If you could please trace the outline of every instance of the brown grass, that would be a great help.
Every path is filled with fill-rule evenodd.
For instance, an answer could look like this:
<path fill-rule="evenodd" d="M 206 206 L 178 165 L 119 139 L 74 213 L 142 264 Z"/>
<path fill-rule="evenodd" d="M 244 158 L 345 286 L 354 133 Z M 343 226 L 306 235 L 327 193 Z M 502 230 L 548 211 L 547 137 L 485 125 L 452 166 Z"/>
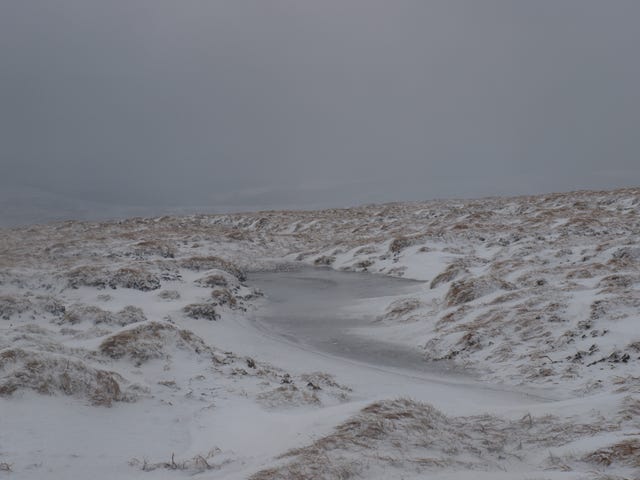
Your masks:
<path fill-rule="evenodd" d="M 266 480 L 296 478 L 313 478 L 324 479 L 357 477 L 365 471 L 384 472 L 384 478 L 401 478 L 404 473 L 421 474 L 428 478 L 428 473 L 445 469 L 521 472 L 528 452 L 532 450 L 544 451 L 552 447 L 565 445 L 576 439 L 620 427 L 595 417 L 594 424 L 582 424 L 551 416 L 535 417 L 529 414 L 519 419 L 509 420 L 491 415 L 481 415 L 469 417 L 456 417 L 446 416 L 429 405 L 407 399 L 398 399 L 373 403 L 335 428 L 333 432 L 304 447 L 292 449 L 278 458 L 290 462 L 254 474 L 250 480 Z M 615 455 L 627 459 L 636 452 L 635 445 L 617 448 Z M 552 469 L 563 469 L 565 464 L 556 464 Z"/>
<path fill-rule="evenodd" d="M 153 359 L 169 358 L 172 347 L 191 351 L 197 354 L 210 353 L 210 349 L 206 345 L 202 339 L 189 330 L 180 329 L 168 323 L 151 321 L 135 327 L 127 329 L 106 338 L 99 346 L 99 351 L 103 354 L 114 359 L 129 358 L 139 365 Z"/>
<path fill-rule="evenodd" d="M 0 396 L 8 396 L 22 389 L 29 389 L 45 395 L 52 395 L 56 393 L 87 398 L 93 405 L 104 406 L 110 406 L 115 401 L 122 401 L 127 399 L 122 393 L 119 382 L 123 380 L 115 373 L 92 368 L 79 359 L 41 352 L 35 352 L 17 348 L 0 350 L 0 371 L 4 372 L 0 384 Z"/>
<path fill-rule="evenodd" d="M 160 281 L 157 276 L 141 268 L 125 267 L 119 269 L 113 272 L 103 267 L 97 266 L 80 266 L 66 273 L 68 287 L 75 289 L 84 286 L 99 288 L 101 289 L 109 287 L 114 289 L 118 287 L 127 288 L 143 291 L 154 290 L 160 288 Z"/>
<path fill-rule="evenodd" d="M 113 288 L 116 286 L 143 291 L 149 291 L 159 289 L 161 285 L 157 276 L 145 270 L 138 268 L 125 267 L 117 270 L 110 278 L 109 285 Z"/>
<path fill-rule="evenodd" d="M 225 276 L 220 274 L 213 274 L 201 278 L 196 280 L 195 283 L 200 286 L 205 287 L 211 288 L 216 287 L 227 287 L 229 282 Z"/>
<path fill-rule="evenodd" d="M 125 307 L 120 312 L 110 312 L 95 306 L 91 305 L 76 304 L 69 307 L 62 318 L 59 323 L 68 323 L 74 325 L 83 322 L 89 322 L 95 325 L 116 325 L 125 326 L 134 323 L 146 321 L 147 319 L 142 309 L 130 305 Z"/>
<path fill-rule="evenodd" d="M 397 237 L 392 240 L 389 246 L 389 252 L 395 254 L 399 254 L 403 250 L 414 244 L 416 240 L 406 237 Z"/>
<path fill-rule="evenodd" d="M 640 438 L 632 438 L 634 439 L 625 440 L 607 447 L 599 449 L 585 456 L 584 460 L 591 463 L 594 463 L 608 467 L 615 463 L 624 465 L 636 468 L 640 468 Z"/>
<path fill-rule="evenodd" d="M 12 316 L 21 314 L 28 311 L 33 308 L 33 306 L 30 300 L 21 296 L 1 295 L 0 298 L 0 318 L 7 320 L 9 320 Z"/>
<path fill-rule="evenodd" d="M 445 270 L 432 279 L 430 284 L 430 288 L 433 289 L 437 288 L 441 284 L 450 282 L 454 280 L 461 275 L 467 272 L 467 269 L 462 265 L 458 263 L 454 263 L 449 265 Z"/>
<path fill-rule="evenodd" d="M 192 304 L 186 305 L 183 309 L 184 314 L 190 318 L 199 319 L 205 319 L 211 321 L 219 320 L 220 316 L 217 312 L 217 305 L 212 303 L 200 303 L 196 304 Z"/>
<path fill-rule="evenodd" d="M 144 240 L 135 244 L 133 248 L 135 254 L 145 257 L 152 255 L 156 255 L 165 258 L 174 258 L 177 252 L 175 246 L 167 242 L 155 240 Z"/>
<path fill-rule="evenodd" d="M 179 261 L 179 265 L 183 268 L 196 271 L 200 271 L 217 269 L 229 273 L 237 278 L 241 281 L 246 281 L 246 273 L 236 265 L 229 261 L 216 256 L 198 257 L 193 256 Z"/>
<path fill-rule="evenodd" d="M 211 291 L 211 296 L 218 305 L 228 305 L 232 308 L 238 307 L 238 301 L 233 293 L 227 288 L 217 288 Z"/>
<path fill-rule="evenodd" d="M 288 408 L 297 407 L 305 405 L 320 405 L 320 399 L 315 391 L 311 388 L 299 388 L 292 383 L 288 383 L 281 385 L 275 389 L 260 393 L 256 397 L 257 401 L 268 408 Z"/>
<path fill-rule="evenodd" d="M 481 277 L 477 278 L 471 278 L 453 282 L 450 287 L 445 297 L 445 301 L 449 307 L 468 303 L 482 297 L 499 289 L 510 290 L 514 288 L 511 284 L 494 277 Z"/>
<path fill-rule="evenodd" d="M 392 302 L 387 308 L 384 314 L 378 317 L 378 321 L 387 320 L 392 320 L 396 321 L 401 319 L 403 320 L 407 320 L 407 315 L 423 306 L 422 302 L 416 298 L 404 298 Z"/>

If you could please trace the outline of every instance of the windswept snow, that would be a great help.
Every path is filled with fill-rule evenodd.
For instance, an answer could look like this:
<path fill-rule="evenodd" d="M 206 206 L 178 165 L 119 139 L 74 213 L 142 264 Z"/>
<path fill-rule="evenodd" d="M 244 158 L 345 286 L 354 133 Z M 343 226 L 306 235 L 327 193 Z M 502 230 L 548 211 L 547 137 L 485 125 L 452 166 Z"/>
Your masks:
<path fill-rule="evenodd" d="M 12 478 L 172 478 L 195 475 L 199 478 L 468 478 L 631 479 L 640 478 L 640 217 L 640 189 L 626 189 L 607 192 L 580 192 L 528 197 L 390 204 L 309 212 L 286 211 L 228 215 L 140 218 L 105 223 L 67 222 L 0 230 L 0 475 Z"/>

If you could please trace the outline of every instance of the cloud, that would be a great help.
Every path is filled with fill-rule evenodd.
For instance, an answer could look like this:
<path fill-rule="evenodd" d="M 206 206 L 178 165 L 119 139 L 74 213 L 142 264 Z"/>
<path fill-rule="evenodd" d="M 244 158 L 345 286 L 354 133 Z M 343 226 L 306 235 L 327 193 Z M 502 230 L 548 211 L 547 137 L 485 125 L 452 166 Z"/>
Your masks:
<path fill-rule="evenodd" d="M 9 1 L 0 4 L 0 104 L 1 185 L 26 185 L 81 201 L 157 206 L 196 205 L 307 205 L 525 193 L 582 188 L 606 188 L 640 183 L 639 141 L 636 130 L 640 120 L 640 65 L 636 60 L 640 34 L 635 22 L 640 13 L 639 2 L 580 0 L 526 2 L 458 0 L 415 1 L 331 0 L 320 2 L 285 0 L 262 2 L 138 1 L 35 0 L 27 2 Z"/>

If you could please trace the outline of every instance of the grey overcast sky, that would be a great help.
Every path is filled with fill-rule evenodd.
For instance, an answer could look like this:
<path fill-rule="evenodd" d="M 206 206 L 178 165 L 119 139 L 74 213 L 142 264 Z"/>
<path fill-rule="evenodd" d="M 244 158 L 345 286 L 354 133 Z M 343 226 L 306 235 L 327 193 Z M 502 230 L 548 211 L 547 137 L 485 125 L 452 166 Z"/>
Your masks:
<path fill-rule="evenodd" d="M 143 205 L 201 205 L 246 207 L 344 205 L 369 202 L 528 193 L 640 185 L 640 0 L 625 0 L 27 0 L 0 1 L 0 187 L 48 192 L 78 201 Z"/>

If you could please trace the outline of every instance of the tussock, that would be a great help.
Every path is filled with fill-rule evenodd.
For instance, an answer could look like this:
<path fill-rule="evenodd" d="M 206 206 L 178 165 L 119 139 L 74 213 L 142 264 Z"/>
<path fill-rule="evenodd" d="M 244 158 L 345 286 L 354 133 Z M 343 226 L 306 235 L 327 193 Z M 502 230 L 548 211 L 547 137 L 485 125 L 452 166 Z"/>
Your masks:
<path fill-rule="evenodd" d="M 334 479 L 338 471 L 342 478 L 360 477 L 365 470 L 366 477 L 399 478 L 409 471 L 425 476 L 428 472 L 481 470 L 485 471 L 522 472 L 528 453 L 533 450 L 543 451 L 568 444 L 576 438 L 593 435 L 618 427 L 603 421 L 598 426 L 574 423 L 551 416 L 535 417 L 527 415 L 517 420 L 508 420 L 494 416 L 448 417 L 430 405 L 406 399 L 398 399 L 373 403 L 334 429 L 332 433 L 317 440 L 308 446 L 291 450 L 279 457 L 289 461 L 278 467 L 264 470 L 253 475 L 250 480 L 270 480 L 296 478 Z M 635 446 L 622 449 L 623 453 L 635 452 Z"/>
<path fill-rule="evenodd" d="M 125 326 L 134 323 L 146 321 L 147 319 L 142 309 L 134 306 L 127 306 L 118 312 L 110 312 L 92 305 L 87 305 L 77 304 L 69 307 L 66 312 L 60 323 L 68 323 L 74 325 L 83 322 L 93 323 L 95 325 L 112 325 Z"/>
<path fill-rule="evenodd" d="M 604 448 L 599 449 L 583 457 L 585 461 L 608 467 L 615 463 L 618 463 L 629 467 L 640 468 L 640 438 L 634 438 L 622 441 Z"/>
<path fill-rule="evenodd" d="M 106 338 L 99 346 L 99 352 L 113 359 L 120 359 L 124 358 L 134 361 L 137 366 L 153 359 L 170 359 L 170 352 L 176 349 L 192 352 L 197 355 L 204 354 L 211 354 L 211 350 L 202 339 L 189 330 L 180 329 L 169 323 L 150 321 L 134 327 L 121 331 Z"/>
<path fill-rule="evenodd" d="M 88 352 L 83 349 L 70 347 L 56 341 L 54 331 L 43 327 L 34 323 L 15 326 L 5 331 L 0 337 L 0 349 L 7 348 L 17 347 L 29 350 L 67 355 L 71 356 L 86 357 Z"/>
<path fill-rule="evenodd" d="M 638 282 L 638 278 L 630 275 L 610 275 L 601 279 L 596 288 L 600 288 L 606 291 L 617 291 L 620 289 L 624 289 L 632 286 L 633 284 Z"/>
<path fill-rule="evenodd" d="M 33 306 L 31 302 L 26 298 L 18 296 L 2 295 L 0 298 L 0 317 L 8 321 L 12 316 L 21 314 L 30 310 Z"/>
<path fill-rule="evenodd" d="M 115 373 L 91 367 L 79 359 L 59 355 L 16 348 L 0 350 L 0 396 L 9 396 L 20 390 L 29 389 L 48 396 L 59 393 L 88 399 L 93 405 L 102 406 L 109 406 L 115 401 L 121 401 L 131 399 L 122 393 L 120 385 L 123 379 Z"/>
<path fill-rule="evenodd" d="M 212 273 L 196 280 L 195 279 L 195 283 L 200 286 L 209 288 L 218 287 L 228 287 L 230 283 L 227 277 L 228 273 L 220 271 L 220 273 Z"/>
<path fill-rule="evenodd" d="M 134 254 L 140 257 L 145 258 L 149 256 L 159 256 L 163 258 L 174 258 L 177 252 L 175 246 L 174 246 L 167 242 L 152 240 L 144 240 L 137 243 L 133 246 L 133 250 Z"/>
<path fill-rule="evenodd" d="M 239 306 L 238 301 L 235 295 L 227 288 L 217 288 L 211 291 L 211 296 L 215 304 L 220 306 L 227 305 L 232 308 L 236 308 Z"/>
<path fill-rule="evenodd" d="M 186 305 L 183 309 L 183 313 L 188 317 L 196 319 L 203 319 L 211 321 L 219 320 L 220 316 L 216 311 L 217 304 L 212 302 L 213 303 L 202 303 L 192 304 Z"/>
<path fill-rule="evenodd" d="M 81 266 L 70 271 L 66 274 L 68 287 L 76 289 L 82 286 L 93 287 L 103 289 L 108 287 L 114 289 L 118 287 L 127 288 L 143 291 L 148 291 L 160 288 L 160 281 L 157 276 L 141 268 L 127 267 L 121 268 L 113 272 L 108 270 L 103 267 L 91 266 Z"/>
<path fill-rule="evenodd" d="M 63 303 L 51 296 L 41 295 L 0 295 L 0 318 L 8 320 L 15 316 L 21 316 L 26 313 L 30 314 L 30 317 L 34 318 L 41 315 L 50 314 L 56 317 L 63 315 L 66 309 Z"/>
<path fill-rule="evenodd" d="M 640 428 L 640 398 L 632 396 L 627 396 L 622 401 L 618 412 L 619 416 L 623 421 L 628 422 L 635 428 Z M 623 382 L 626 388 L 620 390 L 616 393 L 633 391 L 635 393 L 640 393 L 640 377 L 634 377 L 629 381 L 623 378 L 619 378 L 622 384 Z"/>
<path fill-rule="evenodd" d="M 233 263 L 216 256 L 208 256 L 206 257 L 191 257 L 181 260 L 178 264 L 183 268 L 195 271 L 213 270 L 214 269 L 221 270 L 231 274 L 239 280 L 244 281 L 246 280 L 246 276 L 245 272 Z"/>
<path fill-rule="evenodd" d="M 314 260 L 314 265 L 319 266 L 330 266 L 336 261 L 336 257 L 332 255 L 324 255 L 319 257 Z"/>
<path fill-rule="evenodd" d="M 452 283 L 446 295 L 445 300 L 449 307 L 456 306 L 473 301 L 500 289 L 507 290 L 514 290 L 513 285 L 494 277 L 481 277 L 477 278 L 470 278 L 458 281 Z"/>
<path fill-rule="evenodd" d="M 66 274 L 68 287 L 76 289 L 82 286 L 94 287 L 102 289 L 109 286 L 109 278 L 103 267 L 86 265 L 78 267 L 70 271 Z"/>
<path fill-rule="evenodd" d="M 113 288 L 116 286 L 143 291 L 147 291 L 159 289 L 161 285 L 157 276 L 139 268 L 132 268 L 128 267 L 117 270 L 111 277 L 109 285 Z"/>
<path fill-rule="evenodd" d="M 416 320 L 416 317 L 409 317 L 408 315 L 424 306 L 420 300 L 416 298 L 404 298 L 394 301 L 386 308 L 385 313 L 377 318 L 378 321 L 383 321 L 387 320 L 394 321 L 407 321 Z"/>
<path fill-rule="evenodd" d="M 293 408 L 308 405 L 320 405 L 321 401 L 316 392 L 310 388 L 306 389 L 300 388 L 293 384 L 284 384 L 272 390 L 258 394 L 256 397 L 257 401 L 266 407 L 271 408 Z"/>
<path fill-rule="evenodd" d="M 395 254 L 399 254 L 403 250 L 414 244 L 415 240 L 404 236 L 402 237 L 398 237 L 393 239 L 390 243 L 389 248 L 389 252 Z"/>
<path fill-rule="evenodd" d="M 435 289 L 442 284 L 451 282 L 461 275 L 469 272 L 464 266 L 459 263 L 454 263 L 449 265 L 445 270 L 432 279 L 430 286 L 431 289 Z"/>
<path fill-rule="evenodd" d="M 164 300 L 170 301 L 177 300 L 181 298 L 181 296 L 179 292 L 175 290 L 164 290 L 158 293 L 158 297 Z"/>
<path fill-rule="evenodd" d="M 611 258 L 611 262 L 619 266 L 624 267 L 635 266 L 640 265 L 640 248 L 627 246 L 618 249 L 612 254 Z"/>

